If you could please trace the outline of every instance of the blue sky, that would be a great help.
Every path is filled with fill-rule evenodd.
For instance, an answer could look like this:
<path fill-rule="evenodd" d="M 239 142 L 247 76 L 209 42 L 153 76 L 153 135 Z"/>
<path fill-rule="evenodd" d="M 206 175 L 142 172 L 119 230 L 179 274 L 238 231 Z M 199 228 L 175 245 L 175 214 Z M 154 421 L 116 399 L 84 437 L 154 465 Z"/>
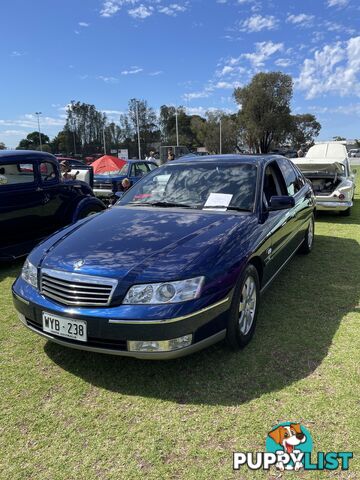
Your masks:
<path fill-rule="evenodd" d="M 29 132 L 38 129 L 34 112 L 41 111 L 42 130 L 52 138 L 63 126 L 66 105 L 72 100 L 93 103 L 115 121 L 126 108 L 128 100 L 134 97 L 146 99 L 157 110 L 162 104 L 185 105 L 190 113 L 203 113 L 209 109 L 237 110 L 231 94 L 235 86 L 246 84 L 256 72 L 275 70 L 291 74 L 295 80 L 293 106 L 294 113 L 313 112 L 322 123 L 321 140 L 340 135 L 350 138 L 360 138 L 360 0 L 352 0 L 84 0 L 3 0 L 0 52 L 2 68 L 0 106 L 0 141 L 13 148 Z"/>

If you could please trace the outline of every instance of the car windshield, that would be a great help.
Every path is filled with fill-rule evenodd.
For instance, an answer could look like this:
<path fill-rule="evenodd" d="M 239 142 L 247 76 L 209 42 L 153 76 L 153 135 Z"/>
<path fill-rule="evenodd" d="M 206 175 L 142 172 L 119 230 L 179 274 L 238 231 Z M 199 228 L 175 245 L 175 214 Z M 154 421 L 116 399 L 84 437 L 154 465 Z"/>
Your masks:
<path fill-rule="evenodd" d="M 134 205 L 168 207 L 178 207 L 202 209 L 251 211 L 253 209 L 256 187 L 257 169 L 255 165 L 242 163 L 230 164 L 221 163 L 217 164 L 205 163 L 181 164 L 169 164 L 155 170 L 133 186 L 119 201 L 117 205 Z"/>

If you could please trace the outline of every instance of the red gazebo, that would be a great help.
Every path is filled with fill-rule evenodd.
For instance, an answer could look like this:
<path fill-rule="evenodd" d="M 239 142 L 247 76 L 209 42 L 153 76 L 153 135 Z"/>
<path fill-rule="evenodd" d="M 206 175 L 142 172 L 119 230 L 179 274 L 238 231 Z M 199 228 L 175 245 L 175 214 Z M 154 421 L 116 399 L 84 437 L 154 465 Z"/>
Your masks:
<path fill-rule="evenodd" d="M 95 174 L 118 173 L 127 162 L 123 159 L 108 155 L 104 155 L 92 163 L 90 164 L 93 168 Z"/>

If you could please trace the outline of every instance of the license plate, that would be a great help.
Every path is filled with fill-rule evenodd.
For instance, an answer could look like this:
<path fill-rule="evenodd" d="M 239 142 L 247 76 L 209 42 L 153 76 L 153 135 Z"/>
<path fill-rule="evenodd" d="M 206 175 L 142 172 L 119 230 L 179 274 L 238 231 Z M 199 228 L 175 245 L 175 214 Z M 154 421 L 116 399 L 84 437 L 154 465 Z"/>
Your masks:
<path fill-rule="evenodd" d="M 87 322 L 82 320 L 66 318 L 43 312 L 42 317 L 43 328 L 44 332 L 46 332 L 63 337 L 85 342 L 87 341 Z"/>

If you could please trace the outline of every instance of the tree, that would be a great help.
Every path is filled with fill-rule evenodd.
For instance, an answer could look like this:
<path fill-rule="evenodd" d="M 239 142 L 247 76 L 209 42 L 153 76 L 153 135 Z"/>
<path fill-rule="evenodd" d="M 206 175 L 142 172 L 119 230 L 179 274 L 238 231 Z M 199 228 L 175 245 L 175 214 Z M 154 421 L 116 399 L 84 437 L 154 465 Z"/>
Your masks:
<path fill-rule="evenodd" d="M 153 144 L 160 141 L 160 132 L 155 111 L 149 106 L 146 100 L 140 100 L 133 98 L 128 102 L 128 113 L 120 116 L 120 125 L 123 136 L 127 141 L 131 152 L 131 156 L 137 156 L 137 117 L 139 121 L 140 141 L 142 154 L 148 151 Z"/>
<path fill-rule="evenodd" d="M 356 139 L 355 140 L 355 146 L 356 148 L 360 148 L 360 140 Z"/>
<path fill-rule="evenodd" d="M 296 149 L 300 149 L 302 146 L 306 146 L 307 149 L 314 144 L 314 138 L 318 136 L 321 129 L 321 124 L 317 121 L 315 116 L 311 114 L 307 113 L 292 116 L 292 130 L 289 136 L 289 140 L 293 145 Z"/>
<path fill-rule="evenodd" d="M 333 136 L 332 139 L 333 137 L 333 141 L 346 141 L 346 138 L 341 136 Z"/>
<path fill-rule="evenodd" d="M 263 73 L 263 72 L 255 75 L 249 84 L 244 87 L 235 89 L 234 93 L 235 99 L 240 106 L 241 104 L 240 122 L 253 140 L 255 148 L 257 152 L 266 153 L 269 151 L 272 142 L 277 143 L 282 141 L 289 132 L 289 126 L 291 126 L 290 103 L 293 91 L 293 85 L 292 78 L 288 75 L 278 72 Z"/>
<path fill-rule="evenodd" d="M 72 102 L 67 109 L 67 117 L 64 129 L 69 138 L 73 139 L 75 134 L 75 144 L 77 152 L 82 151 L 82 153 L 93 153 L 101 151 L 103 144 L 103 132 L 106 126 L 107 121 L 106 116 L 104 113 L 98 111 L 94 105 L 78 102 Z"/>
<path fill-rule="evenodd" d="M 239 129 L 237 121 L 237 115 L 227 115 L 220 111 L 206 112 L 206 120 L 201 121 L 197 120 L 193 121 L 199 141 L 205 146 L 209 153 L 217 154 L 220 153 L 220 120 L 221 122 L 221 130 L 222 134 L 221 137 L 222 153 L 234 153 L 237 148 L 238 131 Z"/>
<path fill-rule="evenodd" d="M 29 133 L 25 139 L 22 139 L 17 147 L 17 149 L 34 150 L 38 150 L 40 146 L 39 132 L 38 131 L 34 131 L 34 132 Z M 48 136 L 42 133 L 41 134 L 41 141 L 42 145 L 49 144 L 50 140 Z"/>
<path fill-rule="evenodd" d="M 7 148 L 3 142 L 0 142 L 0 150 L 5 150 Z"/>

